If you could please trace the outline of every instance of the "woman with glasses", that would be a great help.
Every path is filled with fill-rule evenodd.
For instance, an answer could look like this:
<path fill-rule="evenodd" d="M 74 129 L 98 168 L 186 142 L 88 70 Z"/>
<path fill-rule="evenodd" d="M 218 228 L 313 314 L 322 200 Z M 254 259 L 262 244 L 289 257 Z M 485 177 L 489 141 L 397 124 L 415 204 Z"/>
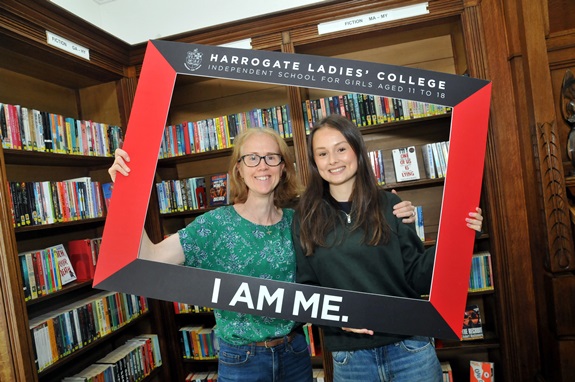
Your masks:
<path fill-rule="evenodd" d="M 157 244 L 153 244 L 145 234 L 141 247 L 140 258 L 286 282 L 294 282 L 296 269 L 291 227 L 294 211 L 290 208 L 300 191 L 291 154 L 285 142 L 274 130 L 257 128 L 244 131 L 236 137 L 229 170 L 230 199 L 233 205 L 219 207 L 198 217 L 186 227 Z M 287 381 L 299 382 L 312 381 L 312 368 L 307 344 L 300 325 L 292 321 L 221 310 L 215 310 L 216 332 L 219 343 L 218 381 Z M 130 171 L 128 153 L 118 148 L 114 163 L 108 171 L 114 181 L 117 174 L 127 175 Z M 398 216 L 409 217 L 414 209 L 410 202 L 403 202 L 397 209 Z"/>

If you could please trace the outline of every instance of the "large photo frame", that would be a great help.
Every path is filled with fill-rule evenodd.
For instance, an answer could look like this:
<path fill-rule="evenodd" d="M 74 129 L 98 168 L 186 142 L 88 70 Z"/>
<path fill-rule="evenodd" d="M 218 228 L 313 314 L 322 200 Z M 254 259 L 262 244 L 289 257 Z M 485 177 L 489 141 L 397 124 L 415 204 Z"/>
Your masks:
<path fill-rule="evenodd" d="M 94 282 L 94 288 L 133 294 L 164 300 L 332 326 L 366 328 L 385 333 L 428 336 L 447 339 L 461 338 L 463 313 L 467 294 L 475 232 L 461 224 L 469 212 L 479 205 L 490 107 L 491 83 L 485 80 L 419 69 L 367 62 L 299 54 L 229 48 L 203 45 L 153 40 L 148 42 L 123 147 L 130 154 L 131 176 L 117 178 L 105 226 Z M 432 282 L 428 299 L 411 299 L 266 280 L 139 259 L 138 255 L 161 143 L 176 79 L 179 74 L 371 94 L 436 104 L 452 108 L 448 173 L 445 177 Z M 252 304 L 259 299 L 264 304 Z"/>

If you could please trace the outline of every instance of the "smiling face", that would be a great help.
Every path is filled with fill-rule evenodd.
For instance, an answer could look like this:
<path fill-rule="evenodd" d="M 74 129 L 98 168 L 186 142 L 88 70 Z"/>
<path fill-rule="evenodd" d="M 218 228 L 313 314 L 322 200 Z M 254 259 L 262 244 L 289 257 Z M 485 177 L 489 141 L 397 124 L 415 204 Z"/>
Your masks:
<path fill-rule="evenodd" d="M 335 199 L 339 201 L 347 201 L 353 189 L 358 167 L 358 158 L 351 146 L 341 132 L 329 126 L 320 127 L 315 133 L 313 137 L 313 156 L 320 175 L 323 179 L 329 183 L 330 192 Z"/>
<path fill-rule="evenodd" d="M 248 188 L 248 198 L 254 196 L 272 196 L 275 189 L 279 183 L 285 166 L 283 162 L 276 166 L 269 166 L 263 158 L 256 167 L 248 167 L 242 159 L 236 164 L 240 175 Z M 280 153 L 280 149 L 276 141 L 270 136 L 266 134 L 255 134 L 246 139 L 241 150 L 241 156 L 252 154 L 263 156 Z"/>

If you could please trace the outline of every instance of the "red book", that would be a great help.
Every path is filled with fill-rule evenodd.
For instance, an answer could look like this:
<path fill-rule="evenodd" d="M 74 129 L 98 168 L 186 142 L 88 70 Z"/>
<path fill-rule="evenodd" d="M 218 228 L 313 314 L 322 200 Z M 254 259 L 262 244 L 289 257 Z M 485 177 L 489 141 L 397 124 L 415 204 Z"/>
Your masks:
<path fill-rule="evenodd" d="M 36 278 L 37 292 L 39 297 L 47 294 L 46 281 L 45 283 L 44 273 L 40 251 L 34 251 L 32 255 L 33 262 L 34 266 L 34 271 Z"/>
<path fill-rule="evenodd" d="M 187 122 L 184 122 L 182 125 L 184 136 L 184 144 L 185 154 L 188 155 L 192 153 L 191 148 L 190 136 Z"/>
<path fill-rule="evenodd" d="M 76 271 L 77 281 L 85 281 L 92 280 L 94 276 L 96 261 L 96 254 L 93 252 L 92 239 L 79 239 L 79 240 L 68 241 L 68 254 L 74 270 Z"/>

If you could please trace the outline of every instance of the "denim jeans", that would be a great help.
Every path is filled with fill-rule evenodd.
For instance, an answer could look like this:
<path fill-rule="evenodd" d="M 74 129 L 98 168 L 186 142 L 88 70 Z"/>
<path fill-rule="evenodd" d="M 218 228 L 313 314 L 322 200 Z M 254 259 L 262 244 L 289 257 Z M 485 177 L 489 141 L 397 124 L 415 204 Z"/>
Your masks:
<path fill-rule="evenodd" d="M 412 337 L 393 344 L 377 348 L 352 351 L 336 351 L 332 352 L 334 367 L 334 382 L 374 382 L 378 381 L 385 382 L 442 382 L 442 370 L 433 345 L 429 337 Z"/>
<path fill-rule="evenodd" d="M 229 344 L 219 338 L 219 345 L 218 382 L 247 382 L 312 382 L 312 371 L 311 360 L 306 340 L 303 334 L 298 333 L 290 343 L 286 341 L 274 347 L 267 348 L 263 346 L 257 346 L 253 344 L 237 346 Z"/>

